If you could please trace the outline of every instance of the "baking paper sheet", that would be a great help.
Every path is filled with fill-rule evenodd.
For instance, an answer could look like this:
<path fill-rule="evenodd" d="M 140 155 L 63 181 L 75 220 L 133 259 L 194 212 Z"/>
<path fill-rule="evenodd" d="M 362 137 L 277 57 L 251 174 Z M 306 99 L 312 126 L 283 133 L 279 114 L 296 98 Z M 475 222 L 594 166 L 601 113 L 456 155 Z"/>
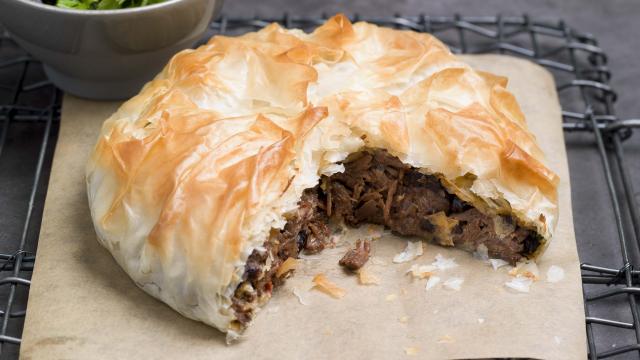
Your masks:
<path fill-rule="evenodd" d="M 509 88 L 515 93 L 531 127 L 548 158 L 548 164 L 561 178 L 559 190 L 560 214 L 558 228 L 549 248 L 539 263 L 541 279 L 532 285 L 528 294 L 514 292 L 503 285 L 511 279 L 506 268 L 495 270 L 464 252 L 425 244 L 424 254 L 411 263 L 393 264 L 392 257 L 404 249 L 407 240 L 384 233 L 373 244 L 373 257 L 365 268 L 381 280 L 379 285 L 358 285 L 357 277 L 343 272 L 337 263 L 351 241 L 358 237 L 378 235 L 378 228 L 363 227 L 342 237 L 338 247 L 301 261 L 299 268 L 258 316 L 242 342 L 226 346 L 223 334 L 205 325 L 185 318 L 137 288 L 96 240 L 85 195 L 84 166 L 102 123 L 117 107 L 117 103 L 94 102 L 66 96 L 64 100 L 61 127 L 50 180 L 29 300 L 21 350 L 23 359 L 257 359 L 308 359 L 347 358 L 351 359 L 523 357 L 553 359 L 586 359 L 586 344 L 579 268 L 572 219 L 568 168 L 561 126 L 561 114 L 551 74 L 529 62 L 504 56 L 485 55 L 465 58 L 475 67 L 510 77 Z M 412 264 L 430 264 L 438 253 L 454 259 L 460 266 L 436 274 L 444 281 L 455 276 L 465 279 L 459 291 L 443 289 L 442 282 L 429 291 L 425 291 L 426 280 L 413 280 L 405 273 Z M 321 272 L 348 292 L 341 300 L 310 288 L 312 277 Z M 546 271 L 553 264 L 565 270 L 565 278 L 557 283 L 546 283 Z"/>

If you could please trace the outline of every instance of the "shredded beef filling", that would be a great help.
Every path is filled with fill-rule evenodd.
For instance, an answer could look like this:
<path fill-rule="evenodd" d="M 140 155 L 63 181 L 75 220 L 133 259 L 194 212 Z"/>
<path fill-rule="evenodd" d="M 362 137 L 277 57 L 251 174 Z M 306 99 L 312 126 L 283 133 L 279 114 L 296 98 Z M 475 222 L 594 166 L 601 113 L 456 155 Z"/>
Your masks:
<path fill-rule="evenodd" d="M 345 171 L 321 179 L 321 186 L 306 190 L 300 202 L 297 212 L 290 217 L 283 230 L 274 233 L 263 245 L 263 249 L 255 249 L 246 263 L 243 281 L 236 289 L 232 305 L 241 327 L 250 321 L 256 309 L 269 298 L 274 287 L 282 283 L 287 274 L 276 275 L 278 268 L 288 257 L 297 258 L 300 252 L 315 253 L 324 249 L 329 243 L 330 233 L 328 226 L 329 217 L 356 227 L 363 223 L 371 223 L 385 226 L 398 235 L 417 236 L 444 246 L 454 246 L 473 252 L 481 245 L 486 246 L 490 257 L 503 259 L 512 264 L 534 252 L 540 244 L 540 238 L 536 232 L 519 226 L 511 215 L 487 216 L 446 190 L 437 177 L 421 173 L 416 169 L 404 164 L 385 150 L 371 149 L 351 155 L 344 163 Z M 363 266 L 369 256 L 369 247 L 362 243 L 347 253 L 339 264 L 355 271 Z"/>
<path fill-rule="evenodd" d="M 363 267 L 369 258 L 370 254 L 370 240 L 357 240 L 354 249 L 349 249 L 339 262 L 339 266 L 340 265 L 351 271 L 355 271 Z"/>
<path fill-rule="evenodd" d="M 508 215 L 488 216 L 446 191 L 437 177 L 421 173 L 416 169 L 404 164 L 397 158 L 382 150 L 371 150 L 354 154 L 344 163 L 345 171 L 323 179 L 325 186 L 328 214 L 333 217 L 342 218 L 348 225 L 357 226 L 363 223 L 372 223 L 386 226 L 395 234 L 409 236 L 417 236 L 445 246 L 454 246 L 473 252 L 482 244 L 486 245 L 490 257 L 503 259 L 513 264 L 523 257 L 535 251 L 539 244 L 539 238 L 535 232 L 518 226 L 514 218 Z"/>
<path fill-rule="evenodd" d="M 297 258 L 302 250 L 308 253 L 316 253 L 324 249 L 329 244 L 330 232 L 324 203 L 318 197 L 320 193 L 316 187 L 305 191 L 299 203 L 299 207 L 286 224 L 283 230 L 273 234 L 263 245 L 263 249 L 256 249 L 250 255 L 245 266 L 243 281 L 236 289 L 232 301 L 232 306 L 241 327 L 250 321 L 257 307 L 269 299 L 274 288 L 282 283 L 287 274 L 277 274 L 278 269 L 288 257 Z"/>

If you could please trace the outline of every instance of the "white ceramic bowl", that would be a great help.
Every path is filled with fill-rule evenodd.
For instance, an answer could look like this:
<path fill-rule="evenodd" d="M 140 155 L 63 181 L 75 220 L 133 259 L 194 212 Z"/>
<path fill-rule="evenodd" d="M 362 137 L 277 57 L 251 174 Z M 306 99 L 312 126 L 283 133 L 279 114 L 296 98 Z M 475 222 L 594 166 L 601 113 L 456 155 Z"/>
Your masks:
<path fill-rule="evenodd" d="M 125 99 L 137 93 L 143 85 L 159 72 L 173 54 L 192 45 L 203 36 L 211 20 L 220 11 L 223 0 L 172 0 L 144 7 L 115 10 L 69 10 L 29 0 L 0 0 L 0 22 L 23 48 L 43 63 L 46 74 L 53 83 L 66 92 L 82 97 L 96 99 Z"/>

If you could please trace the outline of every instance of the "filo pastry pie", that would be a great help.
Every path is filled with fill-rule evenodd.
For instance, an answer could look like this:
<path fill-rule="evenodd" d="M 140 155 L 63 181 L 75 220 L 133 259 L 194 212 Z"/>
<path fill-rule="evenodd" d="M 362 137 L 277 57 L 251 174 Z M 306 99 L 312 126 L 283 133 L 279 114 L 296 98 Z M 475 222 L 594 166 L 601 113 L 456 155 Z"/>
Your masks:
<path fill-rule="evenodd" d="M 551 238 L 557 219 L 557 176 L 542 163 L 543 156 L 513 95 L 506 90 L 507 79 L 471 69 L 431 35 L 383 28 L 364 22 L 353 24 L 343 15 L 336 15 L 310 34 L 272 24 L 262 30 L 237 37 L 216 36 L 198 49 L 179 52 L 156 78 L 105 121 L 86 171 L 89 204 L 98 238 L 140 288 L 190 318 L 199 320 L 234 336 L 240 334 L 290 271 L 287 261 L 302 252 L 317 253 L 330 243 L 329 220 L 356 226 L 365 223 L 380 224 L 399 235 L 416 236 L 435 243 L 471 251 L 485 246 L 489 256 L 513 263 L 539 256 Z"/>

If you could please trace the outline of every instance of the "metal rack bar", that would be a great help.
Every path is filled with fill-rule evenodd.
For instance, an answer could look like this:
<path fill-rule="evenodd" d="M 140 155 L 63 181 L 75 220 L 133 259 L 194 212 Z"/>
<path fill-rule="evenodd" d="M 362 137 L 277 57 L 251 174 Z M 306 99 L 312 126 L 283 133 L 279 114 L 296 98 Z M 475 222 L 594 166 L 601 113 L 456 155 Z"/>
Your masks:
<path fill-rule="evenodd" d="M 41 176 L 54 117 L 54 112 L 49 110 L 40 148 L 39 154 L 28 203 L 27 213 L 22 232 L 19 245 L 19 250 L 14 257 L 13 263 L 14 263 L 12 276 L 0 279 L 0 285 L 10 282 L 10 290 L 4 310 L 5 314 L 11 314 L 17 285 L 19 284 L 29 286 L 31 281 L 18 277 L 21 269 L 25 254 L 24 249 L 31 222 L 36 195 Z M 3 320 L 0 334 L 5 335 L 7 330 L 9 320 L 10 316 L 3 316 Z M 52 109 L 57 100 L 55 91 L 48 109 Z M 0 353 L 2 350 L 3 342 L 0 342 Z M 23 84 L 20 81 L 20 86 Z"/>
<path fill-rule="evenodd" d="M 612 240 L 620 247 L 620 269 L 589 264 L 581 264 L 589 354 L 589 359 L 601 359 L 623 354 L 640 355 L 640 316 L 636 297 L 640 292 L 640 270 L 635 270 L 632 259 L 640 257 L 633 245 L 640 244 L 640 220 L 631 177 L 627 169 L 623 142 L 633 134 L 632 129 L 640 127 L 640 119 L 620 119 L 615 115 L 614 106 L 617 95 L 609 83 L 611 74 L 607 64 L 607 57 L 593 35 L 573 30 L 563 22 L 542 21 L 526 16 L 464 16 L 457 14 L 450 16 L 396 16 L 380 18 L 362 18 L 355 14 L 352 18 L 371 22 L 384 26 L 431 33 L 439 37 L 456 53 L 494 53 L 509 54 L 527 58 L 549 69 L 556 77 L 561 98 L 575 92 L 579 94 L 581 109 L 571 110 L 563 104 L 563 127 L 565 134 L 578 133 L 592 134 L 606 184 L 618 237 Z M 60 97 L 55 91 L 49 94 L 50 104 L 41 107 L 18 101 L 23 93 L 38 94 L 52 88 L 45 78 L 38 78 L 27 83 L 25 79 L 30 69 L 39 65 L 23 52 L 0 61 L 0 71 L 5 68 L 18 69 L 21 75 L 15 83 L 6 84 L 0 75 L 0 95 L 8 93 L 8 100 L 0 102 L 0 161 L 10 128 L 19 124 L 43 128 L 43 136 L 38 155 L 30 194 L 27 202 L 27 212 L 20 237 L 16 241 L 16 251 L 12 254 L 0 254 L 0 292 L 9 288 L 7 300 L 0 312 L 2 323 L 0 330 L 0 354 L 5 354 L 5 344 L 20 344 L 20 333 L 8 333 L 10 320 L 24 318 L 25 310 L 15 310 L 15 293 L 18 286 L 29 286 L 29 280 L 23 274 L 32 270 L 35 259 L 34 255 L 25 251 L 25 240 L 29 237 L 35 202 L 44 200 L 38 198 L 37 191 L 49 147 L 48 142 L 60 116 Z M 326 15 L 315 17 L 298 17 L 286 13 L 280 18 L 234 18 L 222 17 L 211 24 L 209 34 L 235 34 L 257 30 L 276 21 L 284 26 L 310 30 L 324 22 Z M 624 320 L 590 315 L 592 305 L 625 298 L 629 306 L 631 320 Z M 635 337 L 635 343 L 604 349 L 597 343 L 595 328 L 627 331 Z M 0 55 L 5 47 L 18 48 L 11 39 L 0 32 Z"/>
<path fill-rule="evenodd" d="M 2 150 L 6 148 L 10 129 L 16 124 L 30 124 L 37 127 L 45 126 L 40 140 L 38 155 L 34 162 L 34 171 L 28 198 L 26 202 L 26 211 L 19 238 L 14 245 L 16 250 L 10 254 L 0 254 L 0 292 L 7 295 L 0 313 L 2 321 L 0 328 L 0 355 L 5 358 L 13 353 L 6 350 L 7 345 L 20 345 L 20 334 L 9 334 L 9 330 L 15 328 L 9 326 L 11 321 L 23 321 L 26 313 L 26 304 L 16 304 L 18 287 L 29 287 L 30 283 L 28 273 L 32 271 L 35 259 L 33 253 L 25 250 L 26 243 L 34 217 L 34 210 L 37 202 L 41 203 L 43 199 L 38 197 L 38 189 L 45 166 L 45 159 L 48 155 L 49 145 L 52 130 L 59 120 L 60 112 L 57 90 L 45 79 L 25 86 L 28 73 L 40 64 L 24 53 L 16 58 L 0 62 L 0 70 L 14 70 L 17 66 L 20 75 L 15 84 L 3 85 L 0 89 L 0 96 L 3 90 L 10 92 L 7 102 L 0 103 L 0 159 L 3 154 Z M 41 107 L 21 103 L 21 95 L 30 92 L 40 91 L 48 87 L 49 98 L 48 105 Z M 0 44 L 0 55 L 2 52 L 2 46 L 16 46 L 5 36 Z M 17 305 L 21 305 L 22 309 L 14 310 Z M 0 169 L 0 172 L 9 170 Z"/>

